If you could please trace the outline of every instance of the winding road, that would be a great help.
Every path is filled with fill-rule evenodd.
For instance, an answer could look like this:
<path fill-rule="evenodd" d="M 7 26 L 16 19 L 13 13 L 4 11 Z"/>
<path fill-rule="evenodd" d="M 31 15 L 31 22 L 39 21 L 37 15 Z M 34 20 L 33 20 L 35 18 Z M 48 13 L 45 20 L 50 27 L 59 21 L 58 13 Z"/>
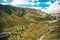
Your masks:
<path fill-rule="evenodd" d="M 47 35 L 51 33 L 51 31 L 49 31 L 46 33 L 37 40 L 43 40 L 43 38 Z"/>
<path fill-rule="evenodd" d="M 3 37 L 14 34 L 14 35 L 18 34 L 17 35 L 21 33 L 21 31 L 19 29 L 17 33 L 17 31 L 13 31 L 7 32 L 0 33 L 0 38 Z M 47 25 L 48 26 L 50 30 L 40 37 L 38 40 L 43 40 L 45 36 L 46 36 L 52 32 L 52 28 L 51 27 Z M 32 26 L 34 24 L 32 23 L 28 26 Z M 20 40 L 20 36 L 16 37 L 19 39 L 17 40 Z M 52 25 L 52 27 L 53 27 L 53 26 Z"/>
<path fill-rule="evenodd" d="M 50 26 L 50 27 L 47 25 L 48 26 L 50 30 L 39 38 L 38 40 L 43 40 L 45 36 L 49 35 L 53 30 L 52 31 L 52 27 L 58 28 L 60 26 Z"/>
<path fill-rule="evenodd" d="M 50 30 L 39 38 L 38 40 L 43 40 L 45 36 L 51 33 L 52 32 L 52 28 L 47 25 L 48 26 Z"/>

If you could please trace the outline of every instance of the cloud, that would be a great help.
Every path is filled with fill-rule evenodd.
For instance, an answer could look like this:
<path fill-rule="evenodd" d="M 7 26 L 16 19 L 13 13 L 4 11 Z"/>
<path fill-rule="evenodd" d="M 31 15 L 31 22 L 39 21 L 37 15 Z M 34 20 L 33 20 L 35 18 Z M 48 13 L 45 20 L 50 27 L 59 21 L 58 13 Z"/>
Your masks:
<path fill-rule="evenodd" d="M 7 2 L 7 0 L 2 0 L 5 2 Z"/>
<path fill-rule="evenodd" d="M 31 2 L 30 2 L 27 0 L 14 0 L 9 4 L 17 6 L 18 5 L 24 5 L 22 4 L 29 5 L 33 5 L 31 6 L 35 5 L 39 5 L 41 3 L 37 1 L 39 0 L 31 0 Z M 35 3 L 35 1 L 36 1 L 36 2 Z"/>
<path fill-rule="evenodd" d="M 2 0 L 1 2 L 0 0 L 1 3 L 0 4 L 6 5 L 9 4 L 7 0 Z"/>
<path fill-rule="evenodd" d="M 49 1 L 47 2 L 45 3 L 49 5 L 53 4 Z"/>
<path fill-rule="evenodd" d="M 60 13 L 60 7 L 59 3 L 60 1 L 58 0 L 52 4 L 45 10 L 44 11 L 48 13 Z"/>
<path fill-rule="evenodd" d="M 55 0 L 47 0 L 49 1 L 46 0 L 46 2 L 42 2 L 42 0 L 15 0 L 9 1 L 11 0 L 7 1 L 9 0 L 2 0 L 6 3 L 0 3 L 6 5 L 8 5 L 6 4 L 15 6 L 19 7 L 17 6 L 22 7 L 29 8 L 38 9 L 43 11 L 47 13 L 59 13 L 60 11 L 60 5 L 58 3 L 60 0 L 57 0 L 55 3 Z"/>
<path fill-rule="evenodd" d="M 37 5 L 41 4 L 41 2 L 37 2 Z"/>
<path fill-rule="evenodd" d="M 10 3 L 0 3 L 0 4 L 7 5 Z"/>
<path fill-rule="evenodd" d="M 32 6 L 36 4 L 36 3 L 31 2 L 27 4 L 33 5 Z"/>
<path fill-rule="evenodd" d="M 24 4 L 28 4 L 29 3 L 28 0 L 14 0 L 9 4 L 14 5 Z"/>
<path fill-rule="evenodd" d="M 41 9 L 41 7 L 31 7 L 29 8 L 37 9 Z"/>

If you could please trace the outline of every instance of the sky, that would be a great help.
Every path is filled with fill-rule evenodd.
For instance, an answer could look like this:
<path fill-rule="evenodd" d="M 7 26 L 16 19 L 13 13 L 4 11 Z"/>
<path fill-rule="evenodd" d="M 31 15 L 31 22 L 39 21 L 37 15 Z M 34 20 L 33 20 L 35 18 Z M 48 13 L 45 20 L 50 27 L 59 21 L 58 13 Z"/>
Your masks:
<path fill-rule="evenodd" d="M 6 5 L 10 5 L 19 7 L 23 7 L 36 9 L 41 10 L 47 13 L 60 13 L 60 0 L 0 0 L 0 4 Z"/>

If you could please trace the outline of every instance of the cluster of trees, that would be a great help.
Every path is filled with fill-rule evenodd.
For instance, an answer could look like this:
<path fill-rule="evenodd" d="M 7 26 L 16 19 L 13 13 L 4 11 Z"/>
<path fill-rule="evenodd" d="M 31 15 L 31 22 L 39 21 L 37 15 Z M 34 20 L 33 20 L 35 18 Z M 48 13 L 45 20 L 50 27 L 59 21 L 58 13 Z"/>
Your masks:
<path fill-rule="evenodd" d="M 21 10 L 23 11 L 18 11 L 18 16 L 21 17 L 25 15 L 26 13 L 24 9 Z"/>

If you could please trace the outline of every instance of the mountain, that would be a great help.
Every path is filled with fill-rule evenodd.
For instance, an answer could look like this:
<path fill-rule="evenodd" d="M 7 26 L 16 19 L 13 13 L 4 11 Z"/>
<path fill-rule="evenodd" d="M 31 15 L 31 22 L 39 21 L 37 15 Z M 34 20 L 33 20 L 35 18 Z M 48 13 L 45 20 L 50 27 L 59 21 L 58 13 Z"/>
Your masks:
<path fill-rule="evenodd" d="M 27 8 L 16 7 L 8 5 L 1 5 L 0 3 L 0 40 L 20 40 L 18 39 L 22 40 L 26 40 L 24 39 L 29 40 L 31 39 L 32 40 L 34 39 L 37 40 L 38 38 L 49 30 L 49 28 L 46 24 L 48 23 L 46 19 L 45 20 L 45 16 L 48 15 L 40 10 L 31 9 Z M 42 31 L 43 30 L 45 31 Z M 31 35 L 32 35 L 32 36 L 31 37 Z M 20 38 L 17 38 L 18 37 Z"/>
<path fill-rule="evenodd" d="M 57 19 L 60 19 L 60 13 L 56 13 L 51 15 Z"/>
<path fill-rule="evenodd" d="M 54 29 L 50 26 L 53 26 L 51 25 L 54 24 L 55 26 L 55 24 L 58 25 L 55 23 L 56 24 L 52 23 L 50 24 L 51 23 L 47 22 L 55 19 L 55 17 L 40 10 L 33 9 L 25 8 L 17 7 L 9 5 L 4 5 L 0 4 L 0 40 L 38 40 L 41 36 L 42 38 L 42 34 L 43 35 L 50 31 L 52 29 Z M 52 28 L 50 30 L 50 27 Z M 59 24 L 58 21 L 57 23 Z"/>
<path fill-rule="evenodd" d="M 54 20 L 55 18 L 48 14 L 40 10 L 31 9 L 27 8 L 16 7 L 8 5 L 1 5 L 0 3 L 0 10 L 1 10 L 10 15 L 14 14 L 15 15 L 19 17 L 31 18 L 36 17 L 40 19 L 40 18 L 48 20 Z"/>

